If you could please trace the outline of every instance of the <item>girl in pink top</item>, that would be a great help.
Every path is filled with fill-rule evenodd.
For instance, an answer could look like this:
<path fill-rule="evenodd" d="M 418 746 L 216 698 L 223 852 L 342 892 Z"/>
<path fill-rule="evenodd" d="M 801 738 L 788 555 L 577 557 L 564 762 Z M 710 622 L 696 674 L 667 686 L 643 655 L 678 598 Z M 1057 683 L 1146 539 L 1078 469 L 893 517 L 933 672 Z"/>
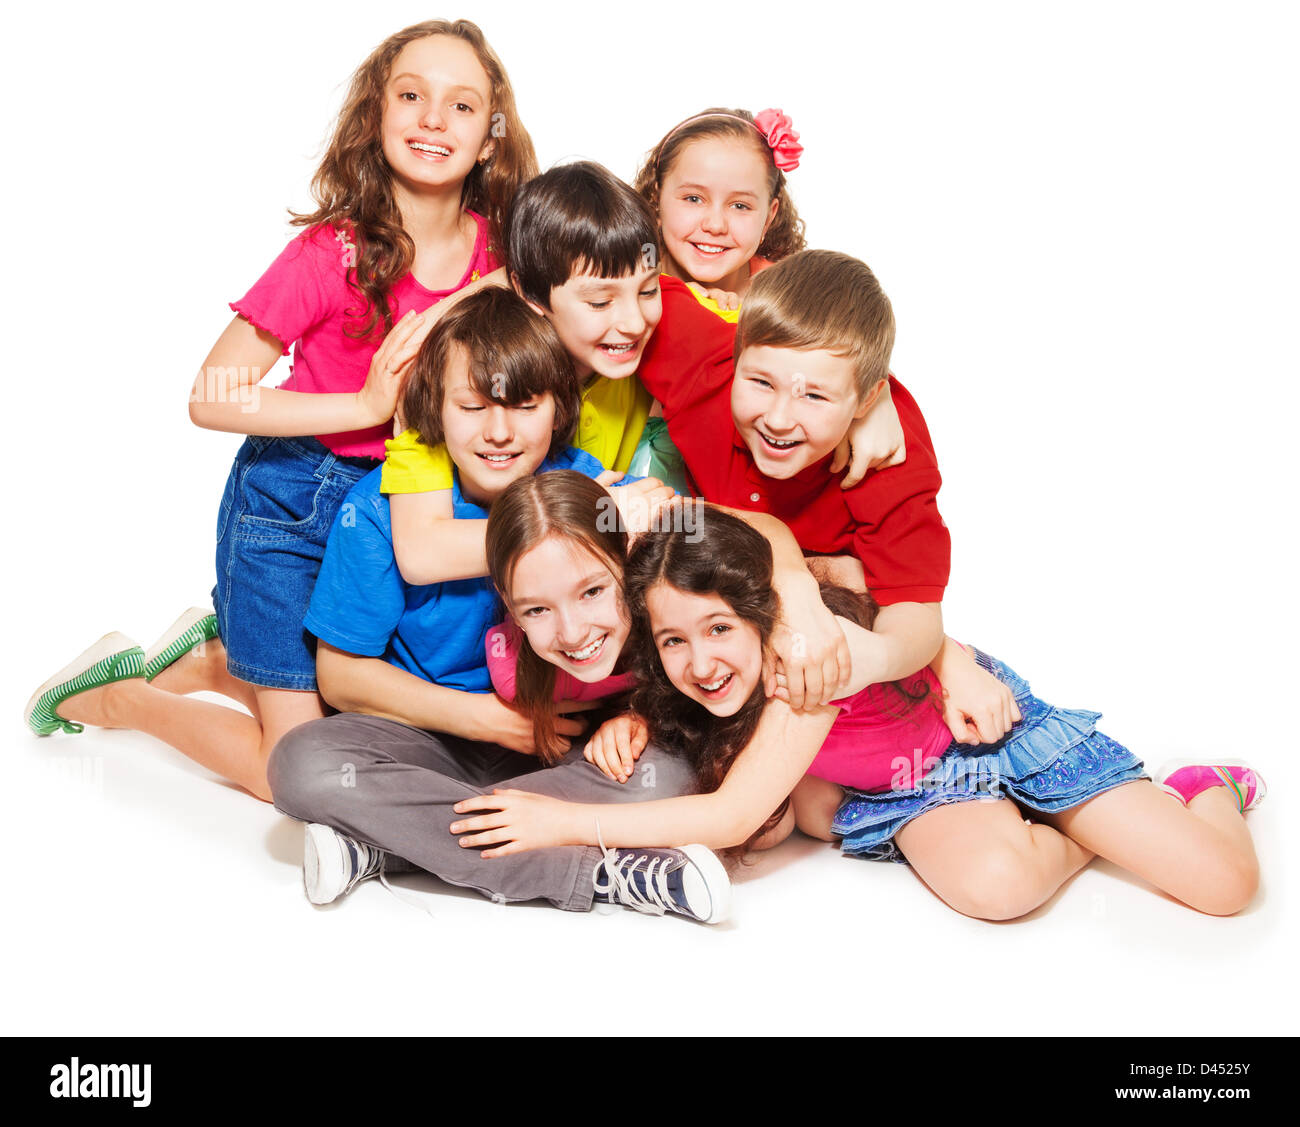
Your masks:
<path fill-rule="evenodd" d="M 488 665 L 495 691 L 531 718 L 538 755 L 550 766 L 560 762 L 569 744 L 556 731 L 556 716 L 592 707 L 593 702 L 629 692 L 635 680 L 624 668 L 629 621 L 620 589 L 627 538 L 609 496 L 600 485 L 573 472 L 553 471 L 516 482 L 494 504 L 487 524 L 485 545 L 489 574 L 509 613 L 507 622 L 488 631 L 486 642 Z M 606 726 L 585 745 L 584 757 L 605 769 L 605 740 L 614 738 L 615 727 Z M 646 745 L 640 737 L 637 752 Z"/>
<path fill-rule="evenodd" d="M 39 731 L 78 731 L 82 723 L 146 730 L 267 801 L 266 759 L 281 734 L 324 713 L 316 688 L 313 638 L 301 627 L 328 535 L 350 486 L 381 464 L 400 380 L 435 318 L 422 312 L 498 269 L 495 246 L 506 209 L 517 187 L 536 174 L 536 160 L 503 66 L 474 23 L 462 20 L 419 23 L 386 39 L 357 69 L 313 185 L 318 210 L 293 220 L 304 228 L 232 310 L 237 314 L 216 342 L 193 385 L 189 415 L 201 427 L 248 435 L 228 479 L 218 515 L 215 617 L 189 613 L 169 632 L 170 652 L 148 660 L 135 644 L 115 634 L 107 660 L 95 647 L 37 691 L 27 717 Z M 259 381 L 293 347 L 291 374 L 278 387 L 263 390 Z M 251 714 L 185 698 L 197 690 L 215 690 L 243 704 Z M 190 638 L 208 643 L 186 650 Z"/>
<path fill-rule="evenodd" d="M 792 714 L 763 664 L 780 604 L 771 586 L 772 554 L 762 537 L 727 513 L 699 505 L 693 533 L 652 532 L 639 539 L 628 557 L 623 583 L 633 625 L 634 708 L 649 719 L 656 746 L 691 755 L 704 794 L 621 807 L 580 805 L 511 790 L 460 802 L 456 812 L 492 811 L 457 822 L 463 845 L 489 846 L 484 857 L 561 844 L 654 845 L 690 840 L 721 850 L 764 838 L 772 845 L 797 825 L 812 836 L 840 840 L 844 850 L 880 859 L 906 860 L 939 896 L 963 914 L 986 919 L 1013 919 L 1040 905 L 1095 855 L 1102 855 L 1204 913 L 1232 914 L 1251 902 L 1258 880 L 1258 865 L 1243 814 L 1265 794 L 1262 779 L 1245 765 L 1200 764 L 1160 773 L 1156 786 L 1136 757 L 1094 727 L 1100 713 L 1057 708 L 1033 696 L 1027 683 L 1005 665 L 977 652 L 976 659 L 1010 688 L 1022 717 L 996 745 L 952 744 L 931 700 L 935 684 L 926 671 L 898 685 L 870 684 L 872 645 L 870 600 L 844 589 L 827 589 L 852 650 L 853 675 L 842 698 L 814 712 Z"/>

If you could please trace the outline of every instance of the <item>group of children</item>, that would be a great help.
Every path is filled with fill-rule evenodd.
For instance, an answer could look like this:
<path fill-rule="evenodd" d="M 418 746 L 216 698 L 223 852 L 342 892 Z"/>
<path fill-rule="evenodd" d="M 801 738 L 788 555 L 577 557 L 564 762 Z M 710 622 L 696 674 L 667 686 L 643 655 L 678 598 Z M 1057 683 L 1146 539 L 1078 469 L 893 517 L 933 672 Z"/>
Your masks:
<path fill-rule="evenodd" d="M 891 305 L 870 269 L 844 253 L 808 250 L 785 180 L 803 152 L 785 114 L 712 108 L 675 125 L 649 154 L 633 188 L 593 162 L 564 164 L 540 174 L 503 65 L 473 23 L 430 21 L 390 36 L 357 70 L 313 186 L 319 209 L 296 219 L 304 228 L 242 299 L 195 382 L 189 411 L 197 425 L 245 434 L 218 511 L 215 607 L 189 610 L 148 650 L 109 634 L 33 693 L 26 719 L 39 735 L 93 724 L 145 730 L 306 824 L 303 878 L 311 901 L 328 903 L 368 876 L 410 864 L 499 900 L 543 899 L 575 911 L 602 900 L 716 923 L 730 911 L 725 856 L 773 846 L 797 829 L 865 856 L 903 860 L 952 908 L 980 919 L 1013 919 L 1042 903 L 1095 855 L 1105 856 L 1202 912 L 1233 914 L 1253 898 L 1259 871 L 1243 816 L 1265 793 L 1261 777 L 1232 760 L 1179 764 L 1155 774 L 1095 727 L 1099 713 L 1051 707 L 1003 662 L 945 637 L 941 610 L 951 545 L 936 503 L 940 474 L 921 409 L 889 369 L 895 327 Z M 274 390 L 252 387 L 293 346 L 293 374 Z M 202 689 L 229 696 L 240 710 L 191 698 Z"/>

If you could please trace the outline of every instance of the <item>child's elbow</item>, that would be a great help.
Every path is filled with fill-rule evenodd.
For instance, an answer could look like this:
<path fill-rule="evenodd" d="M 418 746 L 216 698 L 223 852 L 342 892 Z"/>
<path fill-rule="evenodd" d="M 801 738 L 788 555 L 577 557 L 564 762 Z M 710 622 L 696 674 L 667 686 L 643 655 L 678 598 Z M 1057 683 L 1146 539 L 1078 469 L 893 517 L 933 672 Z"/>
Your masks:
<path fill-rule="evenodd" d="M 339 711 L 359 711 L 357 702 L 348 691 L 348 686 L 351 680 L 340 667 L 339 663 L 330 656 L 318 653 L 316 672 L 318 693 L 327 704 Z"/>
<path fill-rule="evenodd" d="M 189 398 L 188 411 L 191 422 L 198 427 L 205 429 L 219 429 L 217 422 L 217 404 L 206 397 L 202 388 L 196 385 L 192 390 Z"/>
<path fill-rule="evenodd" d="M 422 554 L 416 551 L 405 550 L 401 547 L 400 540 L 394 540 L 394 558 L 403 581 L 410 586 L 427 586 L 439 581 L 438 577 L 424 564 Z"/>

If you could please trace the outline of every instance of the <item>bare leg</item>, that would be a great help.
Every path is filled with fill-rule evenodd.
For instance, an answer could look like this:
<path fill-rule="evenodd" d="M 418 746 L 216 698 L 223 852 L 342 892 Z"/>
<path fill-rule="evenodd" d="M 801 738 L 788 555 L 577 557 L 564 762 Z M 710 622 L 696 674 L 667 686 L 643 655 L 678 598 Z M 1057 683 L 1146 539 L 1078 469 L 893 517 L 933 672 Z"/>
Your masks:
<path fill-rule="evenodd" d="M 264 801 L 272 800 L 265 770 L 271 750 L 282 736 L 299 724 L 324 716 L 321 698 L 314 692 L 300 692 L 252 687 L 257 719 L 237 710 L 158 689 L 141 678 L 133 678 L 78 694 L 60 703 L 59 712 L 64 718 L 100 727 L 126 728 L 151 734 L 202 765 L 232 781 Z"/>
<path fill-rule="evenodd" d="M 161 672 L 151 683 L 155 687 L 177 695 L 185 695 L 201 691 L 215 692 L 237 701 L 256 715 L 256 694 L 252 685 L 233 676 L 227 669 L 225 648 L 219 639 L 215 638 L 193 648 Z"/>
<path fill-rule="evenodd" d="M 761 851 L 773 848 L 786 840 L 795 827 L 795 816 L 793 803 L 787 807 L 779 823 L 760 837 L 751 847 L 751 851 Z"/>
<path fill-rule="evenodd" d="M 804 777 L 796 787 L 791 797 L 796 824 L 803 833 L 814 838 L 826 841 L 836 840 L 831 828 L 834 816 L 843 800 L 844 789 L 838 785 L 817 777 L 809 775 Z"/>
<path fill-rule="evenodd" d="M 1054 815 L 1039 815 L 1085 847 L 1145 879 L 1189 906 L 1208 914 L 1229 916 L 1247 906 L 1258 888 L 1259 869 L 1250 833 L 1233 797 L 1225 787 L 1213 787 L 1196 796 L 1187 807 L 1148 780 L 1138 780 L 1106 792 L 1073 809 Z"/>
<path fill-rule="evenodd" d="M 1069 878 L 1089 863 L 1094 853 L 1049 825 L 1026 825 L 1016 805 L 1007 799 L 970 801 L 939 807 L 907 823 L 894 839 L 918 876 L 944 901 L 964 915 L 991 920 L 1008 920 L 1024 915 L 1046 901 Z"/>

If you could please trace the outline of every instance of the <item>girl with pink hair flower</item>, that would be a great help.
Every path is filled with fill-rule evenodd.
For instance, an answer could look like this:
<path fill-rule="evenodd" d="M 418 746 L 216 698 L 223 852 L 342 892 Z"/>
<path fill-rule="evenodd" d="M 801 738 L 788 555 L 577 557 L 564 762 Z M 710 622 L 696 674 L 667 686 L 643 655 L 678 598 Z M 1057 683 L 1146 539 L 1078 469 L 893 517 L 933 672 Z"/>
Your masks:
<path fill-rule="evenodd" d="M 789 117 L 778 109 L 765 109 L 755 116 L 745 110 L 714 107 L 675 125 L 647 157 L 634 185 L 657 212 L 665 271 L 700 287 L 745 297 L 753 273 L 805 247 L 804 228 L 787 191 L 786 173 L 797 168 L 803 149 Z M 710 306 L 727 320 L 736 320 L 738 301 L 725 300 Z"/>

